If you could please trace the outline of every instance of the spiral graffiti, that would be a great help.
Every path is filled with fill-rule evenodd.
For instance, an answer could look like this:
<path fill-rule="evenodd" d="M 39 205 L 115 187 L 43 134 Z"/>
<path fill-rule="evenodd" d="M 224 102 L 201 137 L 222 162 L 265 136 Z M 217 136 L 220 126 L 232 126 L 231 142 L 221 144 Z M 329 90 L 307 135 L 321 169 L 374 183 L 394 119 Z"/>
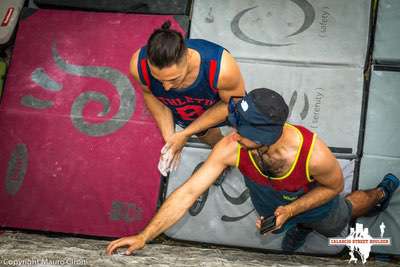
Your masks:
<path fill-rule="evenodd" d="M 245 33 L 240 27 L 240 22 L 242 18 L 246 13 L 259 7 L 258 6 L 254 6 L 241 11 L 235 16 L 231 22 L 231 30 L 234 35 L 241 40 L 248 43 L 260 46 L 275 47 L 281 47 L 294 45 L 296 43 L 268 43 L 254 39 Z M 294 36 L 300 34 L 308 29 L 314 23 L 315 17 L 315 10 L 313 6 L 306 0 L 289 0 L 298 6 L 302 10 L 304 14 L 304 19 L 302 24 L 297 31 L 287 36 L 288 37 Z"/>
<path fill-rule="evenodd" d="M 225 198 L 229 202 L 234 205 L 240 205 L 247 201 L 250 197 L 250 194 L 248 189 L 246 189 L 237 197 L 233 197 L 228 194 L 221 185 L 221 189 L 223 194 Z"/>
<path fill-rule="evenodd" d="M 304 93 L 304 105 L 302 110 L 300 113 L 300 117 L 303 121 L 308 115 L 309 111 L 309 101 L 308 97 L 306 93 Z M 297 91 L 294 91 L 289 102 L 289 113 L 288 117 L 290 118 L 292 116 L 292 112 L 297 100 L 298 96 L 298 95 Z"/>
<path fill-rule="evenodd" d="M 53 106 L 53 101 L 51 101 L 39 99 L 31 95 L 26 95 L 22 97 L 20 102 L 23 106 L 36 109 L 45 109 L 49 108 Z"/>
<path fill-rule="evenodd" d="M 294 91 L 292 94 L 291 99 L 290 99 L 288 107 L 289 107 L 289 111 L 288 118 L 290 118 L 291 117 L 294 106 L 296 104 L 297 98 L 297 91 Z"/>
<path fill-rule="evenodd" d="M 195 202 L 189 210 L 189 214 L 192 216 L 197 216 L 202 210 L 203 209 L 208 197 L 209 189 L 207 189 Z M 192 175 L 203 165 L 204 161 L 202 162 L 200 162 L 194 169 L 192 173 Z"/>
<path fill-rule="evenodd" d="M 18 192 L 24 180 L 25 175 L 27 170 L 28 162 L 28 153 L 27 148 L 25 144 L 17 144 L 16 147 L 12 153 L 8 165 L 5 181 L 5 188 L 7 193 L 13 196 Z"/>
<path fill-rule="evenodd" d="M 120 106 L 118 111 L 109 121 L 102 123 L 90 123 L 84 120 L 83 115 L 83 110 L 86 104 L 90 101 L 100 102 L 103 106 L 103 111 L 97 115 L 101 117 L 107 115 L 109 111 L 109 99 L 101 93 L 93 91 L 88 91 L 84 92 L 77 97 L 74 102 L 71 109 L 71 119 L 75 127 L 82 132 L 90 136 L 102 136 L 110 134 L 116 131 L 126 124 L 134 112 L 136 102 L 135 91 L 129 79 L 124 74 L 117 70 L 110 67 L 88 66 L 80 66 L 67 63 L 59 54 L 54 43 L 52 50 L 52 55 L 55 62 L 59 68 L 68 73 L 77 76 L 103 79 L 111 83 L 117 90 L 120 100 Z"/>
<path fill-rule="evenodd" d="M 301 119 L 303 120 L 307 117 L 309 110 L 309 102 L 308 97 L 304 92 L 304 99 L 305 103 L 302 111 L 300 114 Z"/>
<path fill-rule="evenodd" d="M 253 207 L 253 209 L 246 213 L 240 216 L 232 216 L 224 215 L 221 217 L 221 221 L 228 222 L 235 222 L 240 220 L 246 217 L 252 213 L 252 212 L 256 210 Z"/>
<path fill-rule="evenodd" d="M 62 89 L 62 85 L 58 83 L 49 77 L 45 72 L 43 68 L 37 68 L 32 72 L 31 77 L 32 81 L 41 86 L 43 89 L 51 91 L 59 91 Z"/>
<path fill-rule="evenodd" d="M 240 205 L 246 202 L 250 198 L 250 194 L 248 189 L 246 189 L 237 197 L 230 196 L 225 190 L 222 184 L 227 174 L 230 170 L 230 168 L 225 169 L 218 179 L 221 181 L 213 183 L 216 187 L 220 187 L 224 197 L 230 203 L 234 205 Z M 189 210 L 189 214 L 192 216 L 197 216 L 203 209 L 207 201 L 209 193 L 209 189 L 207 189 L 195 202 Z M 243 215 L 239 216 L 233 216 L 223 215 L 221 218 L 222 221 L 229 222 L 235 222 L 240 220 L 246 217 L 254 211 L 254 208 L 252 210 Z M 193 170 L 192 175 L 203 165 L 204 161 L 198 164 Z"/>

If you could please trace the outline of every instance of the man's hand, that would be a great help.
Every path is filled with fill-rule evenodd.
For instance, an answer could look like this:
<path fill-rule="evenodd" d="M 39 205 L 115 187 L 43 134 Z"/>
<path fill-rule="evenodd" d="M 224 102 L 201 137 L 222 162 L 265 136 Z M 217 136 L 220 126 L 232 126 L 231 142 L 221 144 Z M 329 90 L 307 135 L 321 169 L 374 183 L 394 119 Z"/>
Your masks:
<path fill-rule="evenodd" d="M 280 206 L 275 210 L 274 214 L 276 217 L 276 227 L 274 230 L 280 229 L 283 225 L 289 218 L 293 217 L 293 213 L 292 209 L 288 206 Z"/>
<path fill-rule="evenodd" d="M 256 222 L 256 227 L 258 231 L 261 229 L 261 225 L 262 221 L 264 218 L 262 215 L 261 217 L 257 217 Z"/>
<path fill-rule="evenodd" d="M 107 246 L 106 250 L 106 254 L 108 255 L 112 255 L 115 250 L 121 247 L 125 247 L 128 246 L 128 248 L 125 254 L 126 255 L 130 255 L 134 251 L 142 249 L 145 246 L 146 242 L 145 238 L 141 235 L 140 234 L 134 236 L 124 237 L 113 241 Z"/>
<path fill-rule="evenodd" d="M 186 135 L 184 131 L 178 131 L 173 134 L 168 138 L 166 143 L 161 152 L 161 154 L 168 153 L 166 152 L 171 153 L 172 158 L 168 165 L 173 170 L 177 168 L 180 158 L 180 156 L 181 152 L 189 137 L 189 136 Z"/>
<path fill-rule="evenodd" d="M 287 220 L 293 217 L 293 213 L 290 207 L 288 206 L 280 206 L 275 210 L 274 214 L 276 217 L 276 227 L 270 230 L 269 232 L 265 233 L 266 234 L 275 230 L 277 230 L 281 228 Z M 265 218 L 262 216 L 256 219 L 256 227 L 259 231 L 261 228 L 262 220 Z"/>

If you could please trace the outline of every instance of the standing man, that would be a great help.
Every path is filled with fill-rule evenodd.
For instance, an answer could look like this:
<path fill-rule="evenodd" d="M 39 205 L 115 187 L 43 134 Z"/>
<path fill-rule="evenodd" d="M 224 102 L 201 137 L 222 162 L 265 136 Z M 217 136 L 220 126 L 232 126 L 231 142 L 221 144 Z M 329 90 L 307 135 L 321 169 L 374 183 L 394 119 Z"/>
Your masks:
<path fill-rule="evenodd" d="M 206 143 L 213 147 L 222 137 L 220 130 L 216 127 L 225 121 L 227 114 L 227 104 L 230 96 L 243 96 L 245 91 L 243 79 L 238 66 L 231 54 L 222 47 L 206 40 L 194 39 L 184 40 L 180 33 L 170 28 L 170 22 L 166 21 L 161 28 L 155 30 L 150 37 L 146 46 L 136 51 L 131 60 L 130 69 L 135 79 L 140 82 L 143 88 L 145 103 L 156 121 L 166 144 L 162 152 L 169 150 L 170 156 L 164 169 L 168 169 L 172 161 L 176 165 L 179 159 L 181 150 L 190 136 L 196 134 L 202 142 Z M 175 124 L 180 126 L 184 129 L 175 133 Z"/>
<path fill-rule="evenodd" d="M 206 189 L 210 187 L 227 166 L 237 166 L 245 178 L 245 184 L 249 190 L 252 203 L 260 216 L 265 217 L 276 215 L 276 226 L 272 229 L 273 233 L 287 231 L 282 243 L 282 250 L 293 251 L 302 246 L 308 234 L 314 230 L 327 237 L 338 236 L 351 220 L 371 212 L 379 212 L 386 209 L 393 194 L 399 186 L 399 179 L 392 174 L 387 174 L 375 189 L 353 192 L 344 198 L 338 194 L 343 190 L 343 175 L 338 162 L 324 143 L 315 134 L 303 127 L 287 124 L 288 107 L 281 96 L 272 90 L 261 88 L 252 91 L 243 98 L 230 98 L 228 121 L 237 129 L 237 133 L 233 133 L 223 138 L 214 148 L 205 163 L 182 185 L 169 196 L 146 228 L 138 235 L 122 238 L 111 242 L 107 248 L 107 254 L 111 254 L 119 247 L 128 246 L 127 254 L 144 247 L 146 243 L 165 231 L 179 220 Z M 260 228 L 261 221 L 257 218 L 256 227 Z"/>

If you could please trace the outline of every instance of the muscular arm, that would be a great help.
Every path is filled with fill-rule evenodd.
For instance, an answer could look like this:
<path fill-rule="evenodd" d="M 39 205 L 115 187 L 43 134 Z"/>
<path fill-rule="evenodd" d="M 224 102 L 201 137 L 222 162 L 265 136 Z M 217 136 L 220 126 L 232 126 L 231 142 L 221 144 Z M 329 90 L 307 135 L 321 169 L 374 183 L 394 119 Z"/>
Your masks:
<path fill-rule="evenodd" d="M 203 131 L 220 123 L 224 122 L 228 114 L 227 104 L 231 96 L 241 96 L 245 94 L 244 83 L 239 67 L 231 54 L 226 51 L 223 51 L 219 77 L 217 85 L 218 90 L 221 100 L 208 109 L 198 118 L 189 125 L 183 132 L 188 137 L 196 133 Z"/>
<path fill-rule="evenodd" d="M 237 143 L 229 140 L 229 137 L 226 137 L 217 144 L 208 158 L 198 171 L 193 174 L 188 180 L 171 194 L 166 200 L 150 223 L 142 233 L 146 240 L 148 241 L 153 239 L 173 225 L 183 216 L 201 194 L 209 188 L 227 166 L 234 166 L 236 159 Z"/>
<path fill-rule="evenodd" d="M 133 236 L 121 238 L 110 243 L 107 248 L 107 254 L 110 255 L 119 247 L 128 246 L 127 254 L 131 253 L 135 250 L 143 248 L 147 242 L 153 239 L 173 225 L 181 218 L 193 204 L 198 197 L 208 188 L 209 188 L 227 166 L 234 166 L 236 161 L 237 143 L 231 135 L 224 138 L 216 145 L 208 158 L 201 168 L 197 171 L 182 185 L 178 188 L 168 197 L 154 217 L 147 226 L 140 234 Z"/>
<path fill-rule="evenodd" d="M 171 110 L 156 98 L 146 86 L 142 84 L 139 75 L 137 67 L 138 56 L 140 51 L 140 49 L 133 54 L 130 64 L 130 70 L 135 80 L 139 82 L 143 90 L 144 100 L 146 105 L 156 122 L 158 126 L 165 141 L 175 132 L 174 125 L 173 116 Z"/>
<path fill-rule="evenodd" d="M 328 148 L 321 140 L 317 139 L 310 159 L 309 168 L 310 175 L 314 178 L 318 185 L 313 189 L 298 199 L 286 206 L 289 208 L 293 216 L 314 208 L 322 205 L 332 199 L 342 191 L 344 186 L 343 175 L 339 163 Z"/>

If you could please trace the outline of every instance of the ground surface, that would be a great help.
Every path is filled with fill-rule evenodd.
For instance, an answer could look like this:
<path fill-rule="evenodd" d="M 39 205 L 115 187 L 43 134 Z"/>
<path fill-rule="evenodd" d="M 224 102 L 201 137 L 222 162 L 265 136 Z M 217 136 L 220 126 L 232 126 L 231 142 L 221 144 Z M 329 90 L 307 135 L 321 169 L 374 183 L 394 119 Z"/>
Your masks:
<path fill-rule="evenodd" d="M 148 245 L 134 256 L 125 256 L 121 255 L 105 256 L 105 248 L 109 241 L 95 239 L 64 236 L 50 236 L 43 234 L 30 233 L 11 231 L 6 231 L 0 235 L 0 267 L 7 266 L 111 266 L 175 266 L 218 266 L 233 267 L 256 266 L 322 266 L 326 267 L 335 266 L 348 266 L 347 254 L 340 258 L 329 258 L 294 255 L 270 254 L 220 247 L 203 248 L 202 246 L 167 240 L 162 240 Z M 395 263 L 384 263 L 370 259 L 364 266 L 385 266 L 389 267 L 400 266 Z"/>

